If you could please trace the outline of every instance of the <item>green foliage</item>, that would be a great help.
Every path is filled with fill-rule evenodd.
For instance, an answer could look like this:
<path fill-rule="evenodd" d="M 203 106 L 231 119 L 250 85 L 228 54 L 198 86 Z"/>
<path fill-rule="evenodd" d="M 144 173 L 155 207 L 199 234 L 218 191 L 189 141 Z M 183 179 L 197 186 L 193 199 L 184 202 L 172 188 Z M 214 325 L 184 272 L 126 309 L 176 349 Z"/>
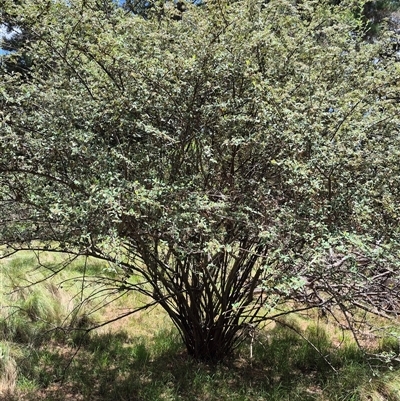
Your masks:
<path fill-rule="evenodd" d="M 203 7 L 188 6 L 180 22 L 170 17 L 169 2 L 159 4 L 161 11 L 156 18 L 142 19 L 117 7 L 112 1 L 22 2 L 4 1 L 4 9 L 35 32 L 35 41 L 24 43 L 21 50 L 33 55 L 33 65 L 29 81 L 17 73 L 6 75 L 0 84 L 1 107 L 0 172 L 0 242 L 10 249 L 44 249 L 96 257 L 109 262 L 114 275 L 98 272 L 98 279 L 113 293 L 136 291 L 151 297 L 168 312 L 191 355 L 198 359 L 219 361 L 230 355 L 252 328 L 289 300 L 311 308 L 320 306 L 327 315 L 338 314 L 351 329 L 357 308 L 387 316 L 398 310 L 399 208 L 399 65 L 385 50 L 392 45 L 389 33 L 373 43 L 364 42 L 363 21 L 354 16 L 353 9 L 362 9 L 364 2 L 344 1 L 337 5 L 328 2 L 276 0 L 268 2 L 240 1 L 210 1 Z M 40 315 L 40 303 L 32 297 L 28 311 Z"/>

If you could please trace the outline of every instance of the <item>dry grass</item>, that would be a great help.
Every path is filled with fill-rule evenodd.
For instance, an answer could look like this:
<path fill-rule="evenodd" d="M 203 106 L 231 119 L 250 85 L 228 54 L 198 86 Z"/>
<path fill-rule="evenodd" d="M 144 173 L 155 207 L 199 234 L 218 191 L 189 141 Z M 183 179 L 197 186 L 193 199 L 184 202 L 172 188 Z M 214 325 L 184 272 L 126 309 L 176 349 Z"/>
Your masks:
<path fill-rule="evenodd" d="M 17 367 L 16 362 L 10 353 L 10 349 L 6 343 L 2 342 L 0 344 L 0 396 L 4 397 L 8 395 L 13 393 L 15 389 L 17 380 Z"/>

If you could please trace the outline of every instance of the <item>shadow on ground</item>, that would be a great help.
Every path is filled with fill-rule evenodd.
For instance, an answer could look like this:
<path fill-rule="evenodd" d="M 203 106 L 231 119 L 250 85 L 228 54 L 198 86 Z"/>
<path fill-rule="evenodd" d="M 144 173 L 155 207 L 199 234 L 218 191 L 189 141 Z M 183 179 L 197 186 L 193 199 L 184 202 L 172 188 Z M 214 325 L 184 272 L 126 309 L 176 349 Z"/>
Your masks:
<path fill-rule="evenodd" d="M 330 361 L 343 368 L 341 374 L 335 373 L 325 358 L 294 335 L 284 330 L 277 330 L 272 336 L 260 338 L 254 345 L 254 358 L 250 361 L 248 349 L 249 344 L 243 347 L 235 358 L 222 365 L 213 366 L 195 362 L 187 356 L 176 333 L 169 331 L 161 331 L 150 341 L 140 338 L 130 338 L 125 332 L 98 334 L 87 337 L 77 336 L 70 345 L 47 344 L 33 351 L 19 361 L 20 380 L 18 393 L 12 397 L 8 396 L 6 401 L 36 401 L 40 400 L 59 401 L 70 400 L 95 401 L 141 401 L 176 400 L 194 401 L 211 400 L 255 401 L 264 400 L 310 400 L 359 399 L 355 398 L 339 398 L 354 392 L 369 377 L 362 356 L 355 350 L 329 356 Z M 330 345 L 327 341 L 320 349 L 328 355 Z"/>

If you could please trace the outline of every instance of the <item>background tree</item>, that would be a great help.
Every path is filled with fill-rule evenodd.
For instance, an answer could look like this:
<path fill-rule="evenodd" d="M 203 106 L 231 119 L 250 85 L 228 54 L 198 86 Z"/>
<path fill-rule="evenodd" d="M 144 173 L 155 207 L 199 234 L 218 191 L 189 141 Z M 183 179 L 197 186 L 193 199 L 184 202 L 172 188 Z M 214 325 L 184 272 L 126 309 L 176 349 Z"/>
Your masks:
<path fill-rule="evenodd" d="M 400 8 L 400 0 L 376 0 L 374 1 L 370 1 L 365 3 L 363 13 L 364 18 L 367 25 L 367 35 L 370 37 L 374 37 L 379 33 L 381 26 L 385 19 L 389 19 L 389 24 L 394 30 L 399 29 L 399 24 L 393 20 L 396 19 L 395 14 Z"/>
<path fill-rule="evenodd" d="M 19 18 L 17 9 L 21 1 L 14 1 L 13 3 L 14 7 L 3 8 L 0 2 L 0 25 L 7 34 L 0 38 L 0 48 L 6 52 L 7 56 L 3 56 L 2 64 L 3 72 L 10 73 L 19 73 L 24 75 L 25 77 L 29 75 L 29 71 L 32 66 L 32 58 L 30 54 L 23 49 L 24 45 L 35 39 L 29 28 L 30 26 L 30 21 Z M 36 16 L 40 19 L 40 15 Z"/>
<path fill-rule="evenodd" d="M 11 252 L 20 249 L 52 250 L 97 257 L 111 262 L 116 275 L 99 277 L 112 294 L 138 291 L 148 295 L 165 309 L 180 332 L 189 353 L 199 359 L 218 361 L 228 356 L 242 339 L 261 322 L 298 310 L 318 308 L 358 335 L 360 310 L 387 317 L 398 312 L 399 178 L 398 110 L 399 64 L 380 56 L 391 41 L 363 42 L 360 21 L 350 15 L 346 1 L 336 6 L 321 2 L 294 3 L 282 0 L 259 4 L 245 1 L 233 2 L 211 1 L 201 8 L 188 5 L 181 22 L 168 17 L 168 5 L 162 18 L 147 20 L 123 11 L 111 2 L 107 8 L 91 1 L 41 3 L 28 1 L 17 7 L 19 17 L 30 21 L 37 40 L 24 45 L 33 57 L 32 79 L 26 82 L 17 74 L 8 75 L 0 85 L 2 100 L 0 182 L 1 243 Z M 33 17 L 46 6 L 40 23 Z"/>

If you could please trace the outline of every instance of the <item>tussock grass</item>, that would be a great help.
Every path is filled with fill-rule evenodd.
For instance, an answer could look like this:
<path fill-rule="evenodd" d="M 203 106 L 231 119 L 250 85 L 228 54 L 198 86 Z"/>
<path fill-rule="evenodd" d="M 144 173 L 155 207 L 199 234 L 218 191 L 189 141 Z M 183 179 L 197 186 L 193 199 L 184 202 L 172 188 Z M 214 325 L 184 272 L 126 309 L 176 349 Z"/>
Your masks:
<path fill-rule="evenodd" d="M 5 342 L 1 341 L 0 344 L 0 396 L 6 396 L 13 392 L 15 388 L 16 384 L 17 376 L 17 367 L 16 362 L 12 355 L 9 345 Z"/>
<path fill-rule="evenodd" d="M 358 394 L 360 401 L 396 401 L 400 400 L 400 377 L 398 372 L 393 373 L 384 374 L 374 378 L 366 385 L 359 389 Z"/>

